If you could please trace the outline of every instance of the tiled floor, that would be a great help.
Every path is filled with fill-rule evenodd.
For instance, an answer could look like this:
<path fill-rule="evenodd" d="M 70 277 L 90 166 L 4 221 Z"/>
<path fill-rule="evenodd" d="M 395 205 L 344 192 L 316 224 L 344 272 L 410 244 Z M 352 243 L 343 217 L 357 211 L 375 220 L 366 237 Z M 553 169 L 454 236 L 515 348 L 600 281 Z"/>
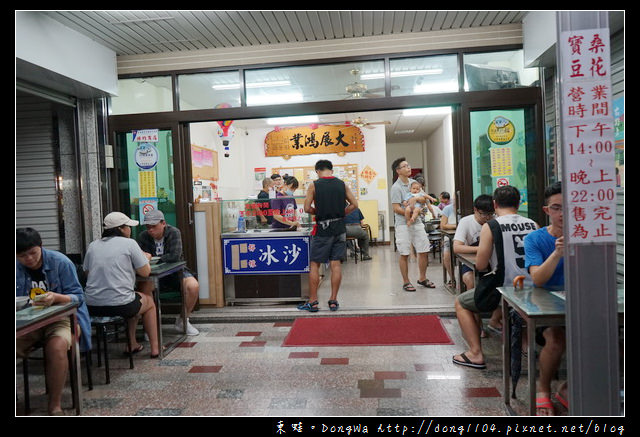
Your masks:
<path fill-rule="evenodd" d="M 90 391 L 83 387 L 84 414 L 88 416 L 298 416 L 498 416 L 506 414 L 502 400 L 501 340 L 494 335 L 483 341 L 488 365 L 486 371 L 464 368 L 451 364 L 452 355 L 467 350 L 452 310 L 453 297 L 442 287 L 442 267 L 431 258 L 429 277 L 439 286 L 435 289 L 418 288 L 416 293 L 403 292 L 393 247 L 372 247 L 373 261 L 344 264 L 343 282 L 339 298 L 342 308 L 336 313 L 327 312 L 328 280 L 321 287 L 321 311 L 315 316 L 392 313 L 441 313 L 443 325 L 455 344 L 439 345 L 348 347 L 281 347 L 296 316 L 311 316 L 296 310 L 294 305 L 254 308 L 202 309 L 191 318 L 201 334 L 189 338 L 162 360 L 148 358 L 148 347 L 135 357 L 135 369 L 129 369 L 128 360 L 121 355 L 123 344 L 113 344 L 110 385 L 104 385 L 104 369 L 93 367 L 94 388 Z M 32 415 L 47 413 L 42 370 L 35 365 L 31 379 Z M 22 377 L 21 367 L 16 359 L 16 414 L 23 415 Z M 511 404 L 522 413 L 527 407 L 522 403 L 527 388 L 526 368 L 518 386 L 518 399 Z M 417 264 L 412 259 L 410 267 L 412 278 L 416 277 Z M 67 392 L 64 400 L 70 409 L 70 396 Z M 241 313 L 245 321 L 234 320 Z M 169 333 L 172 329 L 170 322 L 165 329 Z"/>

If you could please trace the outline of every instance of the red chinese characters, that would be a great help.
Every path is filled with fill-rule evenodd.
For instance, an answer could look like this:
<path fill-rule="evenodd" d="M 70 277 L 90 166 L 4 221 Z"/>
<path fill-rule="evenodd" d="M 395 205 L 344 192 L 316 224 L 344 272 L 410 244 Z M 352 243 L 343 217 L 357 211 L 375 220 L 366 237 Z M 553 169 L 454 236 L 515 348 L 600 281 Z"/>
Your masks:
<path fill-rule="evenodd" d="M 569 243 L 615 242 L 615 209 L 614 122 L 611 109 L 610 48 L 607 29 L 589 29 L 562 33 L 560 50 L 562 110 L 563 157 L 565 161 L 565 181 L 567 188 L 568 213 L 565 218 L 569 224 Z"/>

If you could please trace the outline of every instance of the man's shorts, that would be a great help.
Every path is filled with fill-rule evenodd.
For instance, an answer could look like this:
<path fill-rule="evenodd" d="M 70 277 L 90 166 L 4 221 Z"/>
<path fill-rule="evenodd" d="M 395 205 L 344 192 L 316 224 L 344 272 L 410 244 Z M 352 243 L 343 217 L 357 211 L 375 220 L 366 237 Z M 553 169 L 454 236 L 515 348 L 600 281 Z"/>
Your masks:
<path fill-rule="evenodd" d="M 70 321 L 68 317 L 66 317 L 58 321 L 16 339 L 16 356 L 22 358 L 28 356 L 28 355 L 34 344 L 45 341 L 52 337 L 57 336 L 66 340 L 68 350 L 71 346 L 72 339 L 71 336 Z"/>
<path fill-rule="evenodd" d="M 159 279 L 159 284 L 161 292 L 168 291 L 179 291 L 182 284 L 182 280 L 189 277 L 193 277 L 192 273 L 185 269 L 181 272 L 177 272 Z"/>
<path fill-rule="evenodd" d="M 138 292 L 134 292 L 136 298 L 127 304 L 115 306 L 88 306 L 88 309 L 91 316 L 104 317 L 120 316 L 126 319 L 132 318 L 138 314 L 142 305 L 141 300 L 141 296 Z"/>
<path fill-rule="evenodd" d="M 409 226 L 405 224 L 397 225 L 395 228 L 395 236 L 397 249 L 400 254 L 406 256 L 410 255 L 412 244 L 418 254 L 430 251 L 430 242 L 423 223 L 421 222 L 415 222 L 413 225 Z"/>
<path fill-rule="evenodd" d="M 472 312 L 477 313 L 481 313 L 476 306 L 474 297 L 475 289 L 471 289 L 462 293 L 457 297 L 458 301 L 463 308 Z"/>
<path fill-rule="evenodd" d="M 323 263 L 330 261 L 338 261 L 344 259 L 346 255 L 346 232 L 336 236 L 311 236 L 310 262 Z"/>

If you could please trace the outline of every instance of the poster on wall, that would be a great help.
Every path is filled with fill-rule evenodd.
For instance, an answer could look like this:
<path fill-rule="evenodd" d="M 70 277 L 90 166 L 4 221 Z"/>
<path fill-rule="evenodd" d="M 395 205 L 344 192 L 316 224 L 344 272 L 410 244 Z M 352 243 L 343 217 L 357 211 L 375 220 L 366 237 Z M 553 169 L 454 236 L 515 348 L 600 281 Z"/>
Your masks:
<path fill-rule="evenodd" d="M 348 152 L 364 152 L 364 137 L 359 127 L 347 125 L 313 125 L 274 129 L 266 135 L 264 145 L 265 157 L 287 157 L 297 155 L 336 153 L 340 154 Z"/>
<path fill-rule="evenodd" d="M 584 29 L 561 32 L 559 40 L 559 64 L 561 76 L 563 155 L 565 169 L 566 199 L 564 218 L 568 223 L 569 235 L 565 235 L 565 243 L 577 244 L 616 243 L 616 167 L 615 163 L 616 143 L 610 70 L 611 66 L 610 57 L 609 28 Z"/>

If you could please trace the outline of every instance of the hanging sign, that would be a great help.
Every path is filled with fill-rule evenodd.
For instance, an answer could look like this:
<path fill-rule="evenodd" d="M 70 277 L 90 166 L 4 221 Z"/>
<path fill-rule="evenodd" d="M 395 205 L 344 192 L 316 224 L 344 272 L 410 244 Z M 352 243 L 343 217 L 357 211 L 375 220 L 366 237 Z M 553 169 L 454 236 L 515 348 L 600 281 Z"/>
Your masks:
<path fill-rule="evenodd" d="M 559 43 L 561 79 L 563 154 L 565 169 L 566 198 L 569 205 L 564 205 L 564 220 L 568 221 L 569 235 L 564 238 L 575 244 L 616 242 L 616 184 L 615 161 L 615 130 L 610 72 L 611 68 L 610 57 L 609 28 L 596 29 L 585 29 L 562 32 Z"/>
<path fill-rule="evenodd" d="M 312 125 L 279 129 L 275 129 L 267 134 L 265 138 L 265 156 L 269 157 L 332 153 L 359 152 L 364 152 L 364 137 L 359 127 L 347 125 Z"/>

